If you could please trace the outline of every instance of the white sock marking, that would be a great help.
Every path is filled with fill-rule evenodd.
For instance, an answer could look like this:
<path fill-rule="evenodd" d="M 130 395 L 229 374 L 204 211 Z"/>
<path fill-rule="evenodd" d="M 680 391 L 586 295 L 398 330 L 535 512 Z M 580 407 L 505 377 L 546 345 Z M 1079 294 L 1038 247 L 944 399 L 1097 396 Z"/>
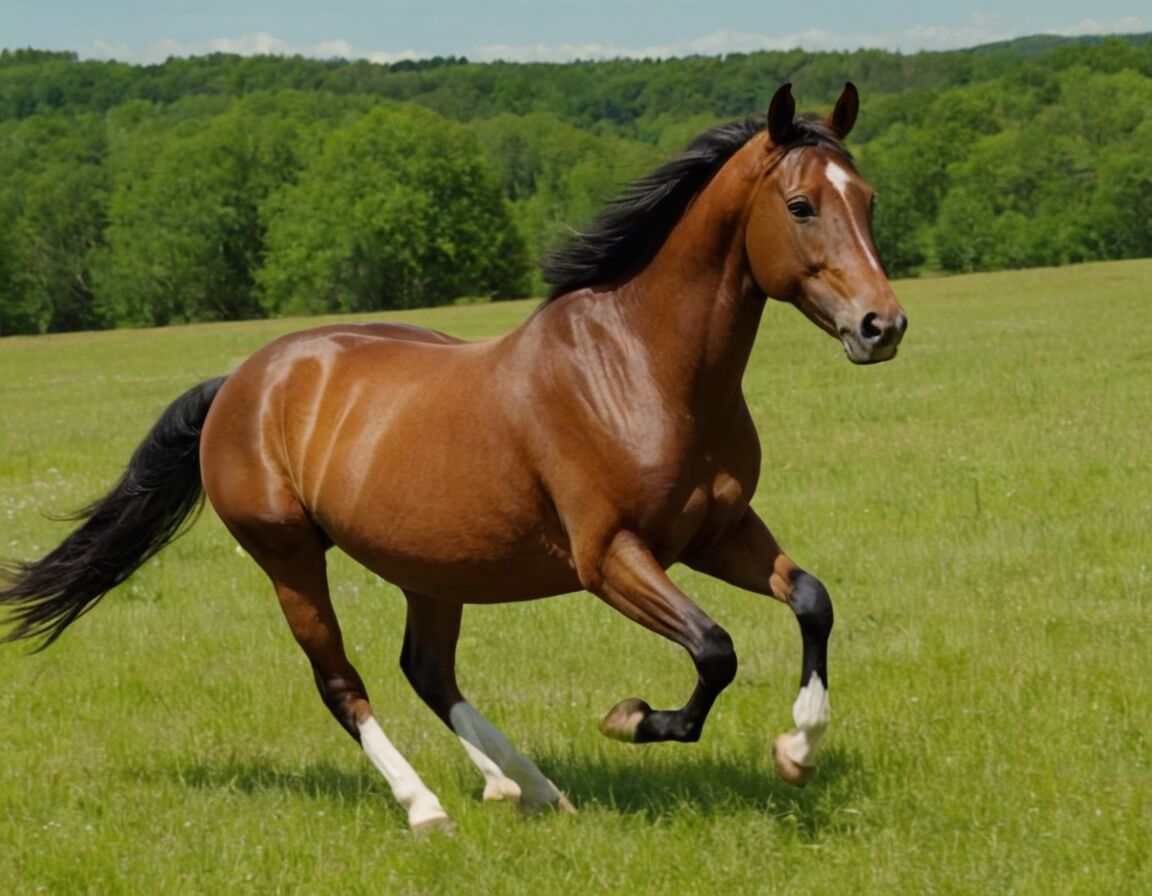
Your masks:
<path fill-rule="evenodd" d="M 375 718 L 371 717 L 358 725 L 362 747 L 370 760 L 385 778 L 398 802 L 407 809 L 410 826 L 414 828 L 447 820 L 447 816 L 438 799 L 424 784 L 416 772 L 388 738 Z"/>
<path fill-rule="evenodd" d="M 463 737 L 459 738 L 469 757 L 485 777 L 484 800 L 489 801 L 495 801 L 507 798 L 515 800 L 519 799 L 521 795 L 521 790 L 518 784 L 504 774 L 496 763 L 478 748 Z"/>
<path fill-rule="evenodd" d="M 816 751 L 825 732 L 830 718 L 830 710 L 828 693 L 818 675 L 814 671 L 807 684 L 802 687 L 793 707 L 793 719 L 797 729 L 785 747 L 785 751 L 792 760 L 801 766 L 814 766 Z"/>
<path fill-rule="evenodd" d="M 516 751 L 504 735 L 495 728 L 465 700 L 453 706 L 449 714 L 450 723 L 470 756 L 486 777 L 486 795 L 490 784 L 502 786 L 501 781 L 507 780 L 520 790 L 520 807 L 531 812 L 557 802 L 560 798 L 560 792 L 531 761 Z"/>

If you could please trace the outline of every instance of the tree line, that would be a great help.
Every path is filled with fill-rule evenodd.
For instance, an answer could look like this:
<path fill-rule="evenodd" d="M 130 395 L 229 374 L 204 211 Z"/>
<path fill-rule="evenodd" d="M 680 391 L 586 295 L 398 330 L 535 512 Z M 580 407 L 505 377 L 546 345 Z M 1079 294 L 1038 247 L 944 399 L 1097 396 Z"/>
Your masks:
<path fill-rule="evenodd" d="M 583 223 L 626 181 L 649 170 L 711 124 L 763 110 L 777 84 L 793 80 L 802 104 L 823 109 L 848 79 L 860 85 L 865 107 L 851 145 L 861 170 L 879 191 L 875 228 L 881 254 L 895 277 L 926 271 L 976 271 L 1152 255 L 1152 34 L 1122 39 L 1032 39 L 950 53 L 755 53 L 727 57 L 550 65 L 474 64 L 458 58 L 390 65 L 300 58 L 215 56 L 171 60 L 158 67 L 79 61 L 72 54 L 30 50 L 0 51 L 0 334 L 23 333 L 420 306 L 469 298 L 512 298 L 540 292 L 534 260 Z"/>

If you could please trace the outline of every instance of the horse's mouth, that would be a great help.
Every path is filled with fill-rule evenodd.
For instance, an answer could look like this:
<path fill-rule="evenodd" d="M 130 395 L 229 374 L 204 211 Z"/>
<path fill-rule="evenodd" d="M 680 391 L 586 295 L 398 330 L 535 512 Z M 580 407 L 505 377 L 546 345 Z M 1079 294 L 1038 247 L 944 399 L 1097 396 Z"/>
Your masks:
<path fill-rule="evenodd" d="M 838 335 L 847 358 L 854 364 L 862 366 L 886 362 L 894 358 L 898 353 L 899 340 L 879 345 L 865 345 L 851 330 L 842 329 Z"/>

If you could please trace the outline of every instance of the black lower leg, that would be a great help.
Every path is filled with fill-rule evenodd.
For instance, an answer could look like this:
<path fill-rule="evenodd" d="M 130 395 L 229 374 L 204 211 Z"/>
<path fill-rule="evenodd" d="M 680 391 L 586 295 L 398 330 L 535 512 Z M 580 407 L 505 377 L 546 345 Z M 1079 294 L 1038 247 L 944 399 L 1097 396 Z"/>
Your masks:
<path fill-rule="evenodd" d="M 827 646 L 834 619 L 832 602 L 826 589 L 818 579 L 801 569 L 792 574 L 792 593 L 789 603 L 795 614 L 800 628 L 803 646 L 802 667 L 800 687 L 806 686 L 814 673 L 818 676 L 824 688 L 828 688 L 827 657 Z"/>
<path fill-rule="evenodd" d="M 419 697 L 451 729 L 449 714 L 452 707 L 463 698 L 456 684 L 455 677 L 450 671 L 451 667 L 446 668 L 442 658 L 415 647 L 410 634 L 406 634 L 400 662 L 403 673 Z"/>
<path fill-rule="evenodd" d="M 451 729 L 450 711 L 463 697 L 458 687 L 455 672 L 455 657 L 463 610 L 462 606 L 436 602 L 413 593 L 405 592 L 408 599 L 408 615 L 400 661 L 401 669 L 414 690 L 430 709 Z"/>
<path fill-rule="evenodd" d="M 720 693 L 734 679 L 737 669 L 737 658 L 731 638 L 720 626 L 714 624 L 699 638 L 699 645 L 692 653 L 699 678 L 690 700 L 678 711 L 648 711 L 635 730 L 635 743 L 666 741 L 695 742 L 700 738 L 705 720 Z"/>

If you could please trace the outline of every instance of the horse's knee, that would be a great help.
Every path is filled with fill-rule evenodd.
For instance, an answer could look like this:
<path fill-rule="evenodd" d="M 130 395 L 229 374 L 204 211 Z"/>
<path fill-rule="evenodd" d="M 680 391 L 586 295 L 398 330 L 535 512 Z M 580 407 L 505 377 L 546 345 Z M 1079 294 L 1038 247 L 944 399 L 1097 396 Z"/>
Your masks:
<path fill-rule="evenodd" d="M 816 578 L 803 570 L 797 570 L 792 576 L 792 592 L 789 603 L 798 620 L 803 634 L 818 641 L 826 641 L 832 629 L 834 618 L 832 601 L 825 586 Z"/>
<path fill-rule="evenodd" d="M 701 678 L 717 691 L 727 687 L 736 676 L 738 661 L 734 645 L 730 636 L 721 626 L 714 624 L 704 632 L 701 647 L 697 650 L 696 665 Z"/>

